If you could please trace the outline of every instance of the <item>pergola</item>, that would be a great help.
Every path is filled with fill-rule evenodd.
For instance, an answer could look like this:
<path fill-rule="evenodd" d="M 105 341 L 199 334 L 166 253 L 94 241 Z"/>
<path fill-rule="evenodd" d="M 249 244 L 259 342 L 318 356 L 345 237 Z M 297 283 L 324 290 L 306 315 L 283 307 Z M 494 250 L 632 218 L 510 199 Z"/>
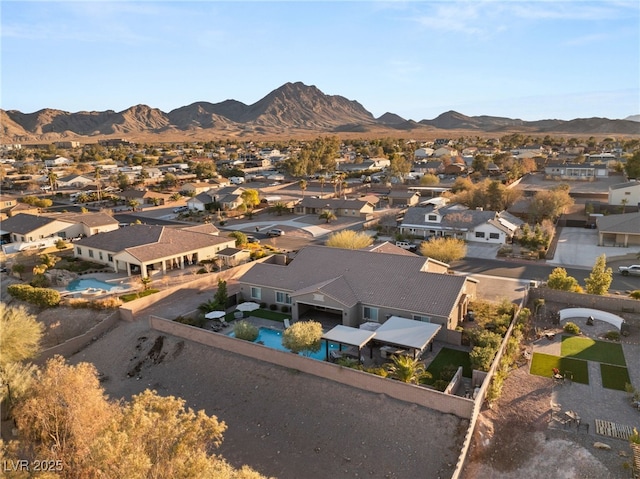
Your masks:
<path fill-rule="evenodd" d="M 438 324 L 419 321 L 395 316 L 391 316 L 376 330 L 374 339 L 379 342 L 394 346 L 399 348 L 412 349 L 414 359 L 418 352 L 422 353 L 435 337 L 442 326 Z"/>
<path fill-rule="evenodd" d="M 358 348 L 358 353 L 360 353 L 362 349 L 376 334 L 377 332 L 350 327 L 342 325 L 337 325 L 326 333 L 324 333 L 321 339 L 326 341 L 326 359 L 329 360 L 329 351 L 328 342 L 334 342 L 339 344 L 339 349 L 342 350 L 342 345 L 354 346 Z"/>

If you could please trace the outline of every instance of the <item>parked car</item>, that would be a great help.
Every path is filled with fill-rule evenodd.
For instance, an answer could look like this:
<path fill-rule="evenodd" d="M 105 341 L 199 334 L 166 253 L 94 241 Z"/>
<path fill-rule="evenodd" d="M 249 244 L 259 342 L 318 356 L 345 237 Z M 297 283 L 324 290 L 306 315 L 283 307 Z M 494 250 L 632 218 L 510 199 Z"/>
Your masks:
<path fill-rule="evenodd" d="M 621 266 L 618 268 L 620 273 L 625 276 L 632 275 L 636 276 L 640 276 L 640 265 L 631 265 L 629 266 Z"/>
<path fill-rule="evenodd" d="M 247 236 L 247 243 L 260 243 L 259 239 L 258 239 L 253 236 Z"/>
<path fill-rule="evenodd" d="M 396 241 L 395 245 L 398 247 L 411 251 L 413 251 L 417 249 L 417 245 L 404 241 Z"/>
<path fill-rule="evenodd" d="M 266 235 L 270 237 L 276 237 L 284 235 L 284 231 L 283 231 L 279 229 L 271 229 L 266 232 Z"/>
<path fill-rule="evenodd" d="M 173 213 L 179 213 L 188 211 L 190 209 L 186 206 L 181 206 L 173 209 Z"/>

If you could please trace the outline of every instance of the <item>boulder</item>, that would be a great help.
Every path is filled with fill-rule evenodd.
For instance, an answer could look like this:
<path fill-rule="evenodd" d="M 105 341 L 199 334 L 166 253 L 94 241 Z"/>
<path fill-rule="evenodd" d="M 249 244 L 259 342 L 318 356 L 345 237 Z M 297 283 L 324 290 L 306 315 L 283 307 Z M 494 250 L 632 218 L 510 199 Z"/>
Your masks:
<path fill-rule="evenodd" d="M 611 450 L 611 446 L 610 446 L 607 444 L 600 442 L 595 442 L 593 445 L 595 448 L 605 450 Z"/>
<path fill-rule="evenodd" d="M 44 275 L 52 286 L 66 287 L 70 282 L 79 276 L 75 273 L 67 270 L 59 269 L 54 268 L 45 272 Z"/>

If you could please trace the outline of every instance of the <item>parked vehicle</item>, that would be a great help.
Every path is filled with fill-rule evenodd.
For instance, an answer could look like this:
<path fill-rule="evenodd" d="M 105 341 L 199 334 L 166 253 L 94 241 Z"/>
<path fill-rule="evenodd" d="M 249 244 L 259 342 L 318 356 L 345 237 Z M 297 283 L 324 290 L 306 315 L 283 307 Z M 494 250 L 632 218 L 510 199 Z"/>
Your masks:
<path fill-rule="evenodd" d="M 633 275 L 636 276 L 640 276 L 640 265 L 631 265 L 629 266 L 621 266 L 618 268 L 620 273 L 625 276 Z"/>
<path fill-rule="evenodd" d="M 173 209 L 173 213 L 179 213 L 188 211 L 190 209 L 186 206 L 181 206 Z"/>
<path fill-rule="evenodd" d="M 247 236 L 247 243 L 260 243 L 260 241 L 256 238 L 253 236 Z"/>
<path fill-rule="evenodd" d="M 266 232 L 266 235 L 270 237 L 276 237 L 284 235 L 284 231 L 283 231 L 279 229 L 271 229 Z"/>
<path fill-rule="evenodd" d="M 396 241 L 395 245 L 401 248 L 408 250 L 413 251 L 417 249 L 417 246 L 414 244 L 404 241 Z"/>

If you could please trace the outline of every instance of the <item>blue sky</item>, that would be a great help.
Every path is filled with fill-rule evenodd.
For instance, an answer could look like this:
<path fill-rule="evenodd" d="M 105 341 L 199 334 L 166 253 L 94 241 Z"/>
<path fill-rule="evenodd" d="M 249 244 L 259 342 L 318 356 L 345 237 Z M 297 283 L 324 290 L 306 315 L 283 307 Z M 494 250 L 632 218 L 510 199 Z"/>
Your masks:
<path fill-rule="evenodd" d="M 199 101 L 217 103 L 231 98 L 250 105 L 288 81 L 317 86 L 322 92 L 358 101 L 376 117 L 388 111 L 413 120 L 431 119 L 450 109 L 468 115 L 491 115 L 529 120 L 595 117 L 621 118 L 640 113 L 640 2 L 607 0 L 586 2 L 574 0 L 536 1 L 323 1 L 248 2 L 92 1 L 1 1 L 1 108 L 30 113 L 46 107 L 73 112 L 111 110 L 120 111 L 140 103 L 166 111 Z"/>

